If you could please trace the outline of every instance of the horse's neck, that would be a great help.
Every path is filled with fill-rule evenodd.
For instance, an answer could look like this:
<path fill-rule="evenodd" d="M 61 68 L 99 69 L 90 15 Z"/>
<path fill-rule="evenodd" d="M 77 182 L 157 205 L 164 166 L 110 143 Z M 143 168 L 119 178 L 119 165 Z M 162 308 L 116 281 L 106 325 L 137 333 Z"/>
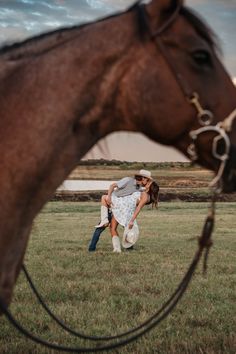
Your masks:
<path fill-rule="evenodd" d="M 131 65 L 134 36 L 134 32 L 138 30 L 133 26 L 135 13 L 129 13 L 121 16 L 98 23 L 81 31 L 81 37 L 75 40 L 73 50 L 77 58 L 77 69 L 78 79 L 82 85 L 79 87 L 78 98 L 86 97 L 85 103 L 88 109 L 84 107 L 83 102 L 80 106 L 81 111 L 79 114 L 78 128 L 93 127 L 100 138 L 114 130 L 119 130 L 119 126 L 123 125 L 121 112 L 117 110 L 117 100 L 119 92 L 119 85 L 121 80 Z"/>
<path fill-rule="evenodd" d="M 6 68 L 7 73 L 0 82 L 0 114 L 1 118 L 0 135 L 1 161 L 3 166 L 9 164 L 9 147 L 12 158 L 10 169 L 5 169 L 4 173 L 10 173 L 17 176 L 15 191 L 24 191 L 24 195 L 34 194 L 41 193 L 38 202 L 40 207 L 80 159 L 97 140 L 112 131 L 119 128 L 121 114 L 116 109 L 117 94 L 119 81 L 122 77 L 130 64 L 127 59 L 130 55 L 135 30 L 129 21 L 134 21 L 134 14 L 128 13 L 121 16 L 78 29 L 71 30 L 71 39 L 68 31 L 64 43 L 58 43 L 57 34 L 54 42 L 51 34 L 49 46 L 44 36 L 41 46 L 36 38 L 37 52 L 31 40 L 32 49 L 28 45 L 25 57 L 22 46 L 20 59 L 14 59 L 14 49 L 0 57 L 0 66 Z M 22 185 L 25 180 L 25 175 L 31 176 L 26 185 Z M 6 181 L 10 179 L 2 177 Z"/>
<path fill-rule="evenodd" d="M 99 138 L 112 131 L 108 123 L 105 128 L 105 116 L 115 117 L 114 122 L 118 121 L 118 116 L 114 110 L 117 90 L 120 79 L 130 65 L 126 59 L 130 55 L 134 28 L 128 23 L 135 14 L 128 13 L 111 19 L 85 26 L 80 29 L 76 28 L 53 33 L 48 35 L 27 41 L 20 46 L 5 53 L 0 58 L 4 60 L 5 76 L 12 70 L 15 76 L 20 78 L 23 93 L 32 90 L 32 103 L 35 93 L 39 97 L 40 91 L 48 94 L 40 95 L 40 110 L 44 104 L 51 105 L 51 109 L 55 111 L 58 120 L 58 105 L 61 111 L 67 112 L 67 118 L 76 121 L 76 127 L 96 125 L 96 132 Z M 103 117 L 103 127 L 101 133 L 98 128 L 99 118 Z M 38 102 L 34 102 L 36 112 Z M 22 77 L 21 72 L 28 72 Z M 4 75 L 4 70 L 0 70 Z M 126 16 L 125 20 L 121 18 Z M 53 103 L 58 101 L 57 105 Z"/>

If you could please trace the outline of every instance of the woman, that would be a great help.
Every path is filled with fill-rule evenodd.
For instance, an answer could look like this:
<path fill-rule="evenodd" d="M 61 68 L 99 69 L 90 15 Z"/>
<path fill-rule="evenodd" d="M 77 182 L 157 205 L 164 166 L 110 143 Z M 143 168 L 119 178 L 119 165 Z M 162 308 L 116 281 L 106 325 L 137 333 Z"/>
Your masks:
<path fill-rule="evenodd" d="M 111 198 L 111 203 L 112 217 L 110 225 L 110 230 L 112 238 L 113 252 L 121 253 L 121 249 L 120 240 L 118 235 L 117 228 L 119 224 L 124 227 L 128 226 L 129 230 L 137 223 L 136 219 L 143 206 L 147 204 L 152 204 L 152 206 L 157 208 L 159 191 L 159 185 L 154 181 L 150 181 L 146 186 L 144 191 L 137 191 L 130 195 L 121 198 L 112 193 Z"/>

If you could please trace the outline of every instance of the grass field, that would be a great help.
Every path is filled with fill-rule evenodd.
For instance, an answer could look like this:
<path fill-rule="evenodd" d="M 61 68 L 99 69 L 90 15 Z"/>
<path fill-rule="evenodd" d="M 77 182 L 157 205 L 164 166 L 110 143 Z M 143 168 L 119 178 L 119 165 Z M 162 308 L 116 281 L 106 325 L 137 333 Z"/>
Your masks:
<path fill-rule="evenodd" d="M 107 229 L 103 234 L 96 253 L 87 253 L 87 247 L 93 228 L 99 218 L 99 203 L 68 203 L 52 202 L 47 204 L 35 222 L 25 259 L 25 263 L 35 282 L 52 309 L 72 327 L 93 335 L 110 334 L 114 335 L 138 324 L 154 313 L 173 291 L 185 272 L 196 250 L 196 240 L 190 240 L 199 235 L 207 210 L 207 203 L 187 203 L 183 202 L 161 203 L 158 211 L 145 208 L 139 216 L 140 238 L 133 251 L 126 251 L 119 254 L 113 254 L 109 235 Z M 210 254 L 207 275 L 204 277 L 200 266 L 185 296 L 169 317 L 159 326 L 138 341 L 112 352 L 121 354 L 170 353 L 206 353 L 211 354 L 228 353 L 236 354 L 236 274 L 235 270 L 236 248 L 236 203 L 218 203 L 217 209 L 216 225 L 214 235 L 214 245 Z M 23 276 L 20 275 L 11 307 L 13 314 L 28 328 L 48 340 L 67 345 L 87 344 L 69 336 L 56 327 L 36 302 L 31 294 Z M 27 340 L 17 333 L 4 318 L 0 318 L 0 354 L 54 353 Z"/>

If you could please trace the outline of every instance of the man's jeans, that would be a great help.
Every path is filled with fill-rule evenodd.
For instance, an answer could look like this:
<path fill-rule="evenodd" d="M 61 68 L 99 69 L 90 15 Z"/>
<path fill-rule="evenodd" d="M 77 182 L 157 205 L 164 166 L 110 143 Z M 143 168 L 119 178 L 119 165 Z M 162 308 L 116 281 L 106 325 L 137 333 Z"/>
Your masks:
<path fill-rule="evenodd" d="M 95 230 L 94 232 L 88 248 L 88 251 L 92 252 L 96 250 L 96 246 L 99 240 L 101 234 L 105 229 L 107 227 L 98 227 L 100 228 L 95 228 Z M 109 209 L 108 214 L 108 219 L 110 223 L 112 216 L 112 215 L 111 211 Z"/>

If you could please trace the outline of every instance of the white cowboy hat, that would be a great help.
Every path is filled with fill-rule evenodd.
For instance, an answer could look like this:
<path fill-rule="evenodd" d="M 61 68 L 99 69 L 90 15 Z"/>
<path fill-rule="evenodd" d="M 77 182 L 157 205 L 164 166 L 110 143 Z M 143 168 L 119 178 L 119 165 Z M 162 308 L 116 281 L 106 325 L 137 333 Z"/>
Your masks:
<path fill-rule="evenodd" d="M 129 230 L 128 226 L 125 227 L 122 240 L 122 246 L 125 248 L 129 248 L 133 246 L 137 241 L 139 236 L 139 230 L 138 225 L 136 225 L 134 224 L 131 230 L 130 228 Z"/>
<path fill-rule="evenodd" d="M 147 170 L 142 169 L 135 175 L 137 176 L 146 177 L 144 178 L 152 179 L 151 174 L 151 172 Z"/>

